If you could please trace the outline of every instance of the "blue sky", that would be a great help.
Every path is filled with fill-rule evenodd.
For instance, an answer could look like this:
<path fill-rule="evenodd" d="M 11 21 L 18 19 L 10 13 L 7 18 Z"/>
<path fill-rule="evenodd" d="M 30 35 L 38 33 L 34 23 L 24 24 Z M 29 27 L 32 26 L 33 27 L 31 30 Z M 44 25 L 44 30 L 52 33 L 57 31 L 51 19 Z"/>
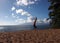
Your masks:
<path fill-rule="evenodd" d="M 48 12 L 49 14 L 48 8 L 50 4 L 48 1 L 49 0 L 0 0 L 0 25 L 13 25 L 14 23 L 14 25 L 18 24 L 29 23 L 33 21 L 31 19 L 35 17 L 39 18 L 38 19 L 37 21 L 40 23 L 41 23 L 41 21 L 47 22 L 45 21 L 47 17 L 48 19 Z"/>

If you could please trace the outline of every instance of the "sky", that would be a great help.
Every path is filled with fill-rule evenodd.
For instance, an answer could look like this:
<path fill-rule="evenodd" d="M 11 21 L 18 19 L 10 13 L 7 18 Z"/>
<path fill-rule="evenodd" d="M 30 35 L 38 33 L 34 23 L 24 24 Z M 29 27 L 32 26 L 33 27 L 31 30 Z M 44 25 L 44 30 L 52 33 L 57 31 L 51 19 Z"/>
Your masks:
<path fill-rule="evenodd" d="M 36 16 L 38 18 L 37 23 L 44 23 L 42 22 L 46 23 L 50 21 L 48 20 L 47 22 L 46 19 L 47 18 L 49 17 L 48 14 L 49 13 L 48 8 L 50 6 L 50 2 L 49 4 L 48 0 L 0 0 L 0 25 L 16 25 L 21 24 L 34 22 L 33 21 Z"/>

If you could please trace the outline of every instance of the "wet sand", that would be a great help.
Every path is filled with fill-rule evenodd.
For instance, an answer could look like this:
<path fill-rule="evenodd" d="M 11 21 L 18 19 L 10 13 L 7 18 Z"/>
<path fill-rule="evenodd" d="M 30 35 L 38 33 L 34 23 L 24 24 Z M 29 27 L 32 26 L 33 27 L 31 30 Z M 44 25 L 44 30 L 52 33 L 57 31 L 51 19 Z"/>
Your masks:
<path fill-rule="evenodd" d="M 27 30 L 23 31 L 11 32 L 0 32 L 0 43 L 60 43 L 60 29 L 51 29 L 47 30 L 31 30 L 25 31 Z"/>

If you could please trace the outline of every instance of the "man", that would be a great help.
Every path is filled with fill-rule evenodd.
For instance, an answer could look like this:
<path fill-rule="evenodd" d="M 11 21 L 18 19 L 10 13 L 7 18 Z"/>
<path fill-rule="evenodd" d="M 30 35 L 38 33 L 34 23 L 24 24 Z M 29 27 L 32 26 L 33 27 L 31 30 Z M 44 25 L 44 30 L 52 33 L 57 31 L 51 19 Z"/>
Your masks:
<path fill-rule="evenodd" d="M 37 18 L 38 17 L 35 17 L 34 24 L 33 23 L 34 28 L 37 28 L 36 24 Z"/>

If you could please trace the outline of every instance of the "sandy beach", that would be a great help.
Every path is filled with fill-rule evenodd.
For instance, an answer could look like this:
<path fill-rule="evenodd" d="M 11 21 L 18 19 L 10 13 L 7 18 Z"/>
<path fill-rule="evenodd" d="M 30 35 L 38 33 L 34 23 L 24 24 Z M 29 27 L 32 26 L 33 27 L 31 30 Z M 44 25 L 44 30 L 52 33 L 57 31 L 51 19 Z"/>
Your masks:
<path fill-rule="evenodd" d="M 27 30 L 23 31 L 11 32 L 0 32 L 0 43 L 60 43 L 60 29 L 50 29 L 46 30 L 31 30 L 25 31 Z"/>

